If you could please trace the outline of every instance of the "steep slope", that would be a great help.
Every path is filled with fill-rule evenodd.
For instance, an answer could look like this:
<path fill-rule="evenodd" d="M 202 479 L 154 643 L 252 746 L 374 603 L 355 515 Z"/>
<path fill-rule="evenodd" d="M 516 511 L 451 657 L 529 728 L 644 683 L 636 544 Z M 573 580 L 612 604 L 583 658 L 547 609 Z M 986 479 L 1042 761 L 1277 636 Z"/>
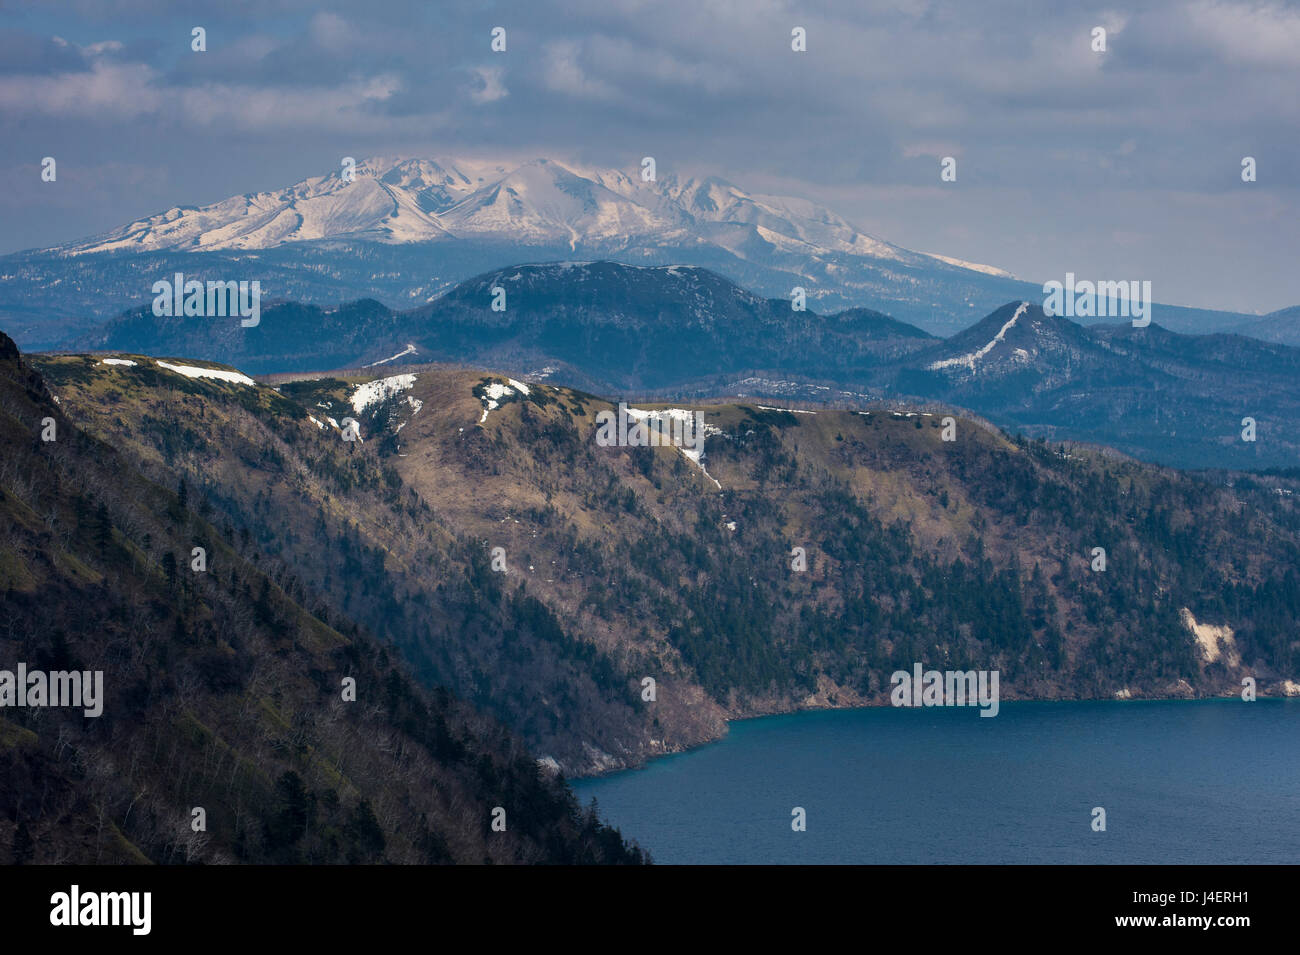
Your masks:
<path fill-rule="evenodd" d="M 16 707 L 11 700 L 0 712 L 0 857 L 17 863 L 426 862 L 589 862 L 638 860 L 615 832 L 579 809 L 564 784 L 541 771 L 515 736 L 443 691 L 430 694 L 411 681 L 405 666 L 341 614 L 310 598 L 298 578 L 216 528 L 211 503 L 178 484 L 179 495 L 145 478 L 115 446 L 95 438 L 70 420 L 8 338 L 0 335 L 0 434 L 6 451 L 0 471 L 0 586 L 4 607 L 0 670 L 102 672 L 101 715 L 85 716 L 83 707 Z M 124 364 L 65 370 L 122 412 L 128 405 L 94 371 L 131 371 L 145 381 L 168 380 L 176 398 L 221 392 L 276 416 L 292 406 L 220 370 L 172 362 L 181 372 Z M 195 422 L 133 420 L 132 427 L 184 428 Z M 507 831 L 489 828 L 496 805 L 507 808 Z M 348 680 L 355 681 L 355 703 L 346 698 Z"/>
<path fill-rule="evenodd" d="M 486 420 L 496 453 L 476 461 L 432 451 L 461 477 L 455 497 L 439 493 L 447 474 L 429 469 L 428 441 L 440 447 L 455 418 L 437 411 L 404 427 L 399 473 L 458 523 L 528 559 L 532 589 L 565 608 L 589 608 L 585 627 L 593 640 L 606 641 L 600 630 L 644 631 L 676 648 L 706 690 L 740 713 L 803 702 L 878 700 L 888 671 L 920 659 L 998 662 L 1010 693 L 1037 696 L 1229 690 L 1238 675 L 1203 673 L 1178 613 L 1184 605 L 1212 620 L 1228 613 L 1255 666 L 1277 660 L 1275 677 L 1295 671 L 1297 647 L 1286 628 L 1255 627 L 1245 603 L 1228 612 L 1241 586 L 1273 605 L 1295 586 L 1296 514 L 1288 496 L 1263 488 L 1251 498 L 1259 519 L 1235 542 L 1221 537 L 1238 512 L 1234 493 L 1152 468 L 1117 464 L 1101 456 L 1011 443 L 965 420 L 957 424 L 957 441 L 943 442 L 937 416 L 876 411 L 787 414 L 747 405 L 705 408 L 709 437 L 702 471 L 676 449 L 610 449 L 592 442 L 600 401 L 573 403 L 559 390 L 554 403 L 513 402 Z M 494 501 L 510 501 L 512 518 L 495 528 L 479 516 Z M 1108 546 L 1110 578 L 1087 570 L 1092 546 Z M 793 546 L 806 547 L 810 572 L 790 572 Z"/>
<path fill-rule="evenodd" d="M 573 639 L 551 610 L 490 569 L 490 555 L 479 537 L 451 524 L 402 481 L 395 468 L 396 428 L 409 418 L 418 422 L 452 401 L 471 425 L 483 407 L 471 391 L 482 376 L 460 371 L 454 393 L 415 394 L 403 376 L 358 397 L 358 381 L 315 381 L 274 390 L 185 377 L 139 354 L 112 360 L 137 363 L 104 365 L 99 359 L 74 356 L 38 359 L 43 372 L 81 423 L 134 455 L 141 471 L 164 484 L 185 479 L 231 527 L 244 553 L 258 553 L 295 577 L 313 602 L 330 606 L 401 649 L 426 685 L 447 687 L 522 731 L 539 756 L 551 756 L 567 769 L 593 765 L 588 746 L 624 763 L 654 753 L 645 731 L 651 719 L 640 705 L 624 660 Z M 718 732 L 718 710 L 684 714 L 676 728 L 683 746 Z M 455 433 L 458 453 L 474 457 L 487 453 L 480 428 Z M 358 422 L 358 441 L 345 441 L 349 417 Z"/>
<path fill-rule="evenodd" d="M 1005 699 L 1201 695 L 1239 692 L 1242 677 L 1254 676 L 1265 692 L 1285 693 L 1300 673 L 1300 645 L 1293 638 L 1300 599 L 1300 525 L 1293 478 L 1229 476 L 1223 485 L 1080 448 L 1014 440 L 967 419 L 956 419 L 952 441 L 945 441 L 942 416 L 890 410 L 789 413 L 746 403 L 702 407 L 706 438 L 702 457 L 671 447 L 602 447 L 594 438 L 607 401 L 552 385 L 454 368 L 416 369 L 372 381 L 311 376 L 243 390 L 200 382 L 179 396 L 176 382 L 75 355 L 40 359 L 69 413 L 131 454 L 150 473 L 186 479 L 236 531 L 314 588 L 314 599 L 349 612 L 401 647 L 427 682 L 445 684 L 510 722 L 535 749 L 574 773 L 634 764 L 723 733 L 722 719 L 805 707 L 885 701 L 889 673 L 921 661 L 1001 672 Z M 1184 611 L 1201 627 L 1229 627 L 1234 651 L 1208 657 Z M 361 442 L 342 440 L 339 412 L 359 418 Z M 268 415 L 271 401 L 297 406 L 291 414 Z M 1108 554 L 1104 572 L 1091 569 L 1098 546 Z"/>

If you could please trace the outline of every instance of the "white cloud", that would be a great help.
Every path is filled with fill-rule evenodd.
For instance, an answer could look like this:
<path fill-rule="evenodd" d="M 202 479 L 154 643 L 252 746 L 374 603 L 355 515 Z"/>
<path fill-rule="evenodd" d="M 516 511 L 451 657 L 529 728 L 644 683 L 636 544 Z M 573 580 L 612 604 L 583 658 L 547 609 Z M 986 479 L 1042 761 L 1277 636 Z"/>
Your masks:
<path fill-rule="evenodd" d="M 504 69 L 497 67 L 480 67 L 473 70 L 481 82 L 481 87 L 470 91 L 469 95 L 474 101 L 479 103 L 492 102 L 502 99 L 509 95 L 503 81 Z"/>
<path fill-rule="evenodd" d="M 381 117 L 368 116 L 365 108 L 389 99 L 402 89 L 402 81 L 394 73 L 351 79 L 329 86 L 268 87 L 216 82 L 189 87 L 165 85 L 160 74 L 144 64 L 122 64 L 96 60 L 89 70 L 48 75 L 0 75 L 0 110 L 7 114 L 120 121 L 154 114 L 183 126 L 204 127 L 222 123 L 237 128 L 270 130 L 290 128 L 379 129 L 386 125 Z"/>
<path fill-rule="evenodd" d="M 88 45 L 80 48 L 83 52 L 92 56 L 96 56 L 111 52 L 118 52 L 124 49 L 124 45 L 119 41 L 108 40 Z"/>
<path fill-rule="evenodd" d="M 1188 9 L 1187 16 L 1193 29 L 1206 45 L 1220 53 L 1225 60 L 1241 64 L 1276 67 L 1294 67 L 1300 64 L 1300 11 L 1286 8 L 1276 3 L 1256 4 L 1227 3 L 1203 0 Z"/>
<path fill-rule="evenodd" d="M 585 99 L 608 99 L 613 97 L 614 89 L 606 81 L 589 78 L 578 61 L 579 55 L 578 44 L 570 39 L 547 44 L 545 48 L 543 74 L 547 86 L 554 91 Z"/>
<path fill-rule="evenodd" d="M 50 116 L 122 119 L 148 114 L 158 109 L 165 97 L 153 86 L 157 74 L 144 64 L 120 64 L 96 61 L 89 70 L 44 76 L 20 74 L 0 77 L 0 111 L 16 114 L 35 114 Z"/>
<path fill-rule="evenodd" d="M 382 130 L 388 127 L 386 117 L 368 115 L 365 107 L 387 100 L 402 88 L 401 80 L 393 75 L 383 75 L 325 87 L 256 87 L 231 84 L 210 84 L 181 90 L 170 105 L 178 110 L 182 119 L 196 125 L 229 125 L 252 130 L 271 130 L 291 128 L 332 129 L 349 132 Z"/>

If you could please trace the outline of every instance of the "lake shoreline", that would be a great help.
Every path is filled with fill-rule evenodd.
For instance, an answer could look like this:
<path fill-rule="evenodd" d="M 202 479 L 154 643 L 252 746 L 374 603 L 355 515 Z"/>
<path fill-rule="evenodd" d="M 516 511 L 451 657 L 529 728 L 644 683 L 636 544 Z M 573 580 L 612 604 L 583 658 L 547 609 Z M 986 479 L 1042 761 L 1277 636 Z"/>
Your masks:
<path fill-rule="evenodd" d="M 570 782 L 605 778 L 622 773 L 639 771 L 658 761 L 702 749 L 727 739 L 732 724 L 772 718 L 826 712 L 841 712 L 895 708 L 890 703 L 873 701 L 848 704 L 822 704 L 811 706 L 797 706 L 786 709 L 773 709 L 724 717 L 725 731 L 717 735 L 692 743 L 680 745 L 649 756 L 636 763 L 591 771 L 565 773 L 565 778 Z M 1029 704 L 1055 705 L 1085 703 L 1105 703 L 1126 704 L 1176 702 L 1193 703 L 1239 699 L 1239 694 L 1188 696 L 1171 694 L 1167 696 L 1089 697 L 1066 698 L 1006 699 L 1001 706 Z M 1300 699 L 1298 695 L 1261 695 L 1256 696 L 1256 701 Z"/>
<path fill-rule="evenodd" d="M 1195 864 L 1294 863 L 1300 859 L 1300 699 L 1259 696 L 1250 706 L 1233 697 L 1067 701 L 1026 700 L 1007 702 L 996 719 L 983 719 L 961 707 L 837 707 L 736 719 L 727 738 L 634 768 L 572 782 L 580 803 L 598 802 L 601 816 L 666 864 L 958 864 Z"/>

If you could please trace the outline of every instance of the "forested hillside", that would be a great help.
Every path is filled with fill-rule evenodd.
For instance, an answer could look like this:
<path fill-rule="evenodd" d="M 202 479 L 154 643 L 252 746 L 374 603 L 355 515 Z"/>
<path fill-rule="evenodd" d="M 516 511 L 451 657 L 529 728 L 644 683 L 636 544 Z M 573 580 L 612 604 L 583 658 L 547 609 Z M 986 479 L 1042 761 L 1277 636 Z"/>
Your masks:
<path fill-rule="evenodd" d="M 0 712 L 0 859 L 20 863 L 630 862 L 644 856 L 577 803 L 562 780 L 539 766 L 516 734 L 445 691 L 419 685 L 400 655 L 297 581 L 223 518 L 207 491 L 186 478 L 157 483 L 139 473 L 129 454 L 71 421 L 10 340 L 0 335 L 0 520 L 0 670 L 102 671 L 102 714 L 87 717 L 81 707 L 8 707 Z M 179 435 L 204 425 L 199 405 L 194 418 L 129 423 L 142 433 Z M 270 390 L 256 393 L 268 415 L 298 413 Z M 109 413 L 126 422 L 131 403 L 105 393 Z M 187 378 L 152 382 L 183 402 Z M 505 831 L 492 828 L 496 808 L 504 809 Z"/>
<path fill-rule="evenodd" d="M 301 605 L 353 618 L 410 660 L 423 684 L 448 688 L 511 725 L 535 752 L 572 773 L 626 766 L 715 737 L 731 717 L 817 706 L 885 702 L 890 672 L 914 664 L 1000 670 L 1003 699 L 1213 695 L 1239 692 L 1243 677 L 1254 676 L 1265 693 L 1299 693 L 1300 527 L 1294 477 L 1229 475 L 1214 480 L 1140 464 L 1114 454 L 1009 437 L 972 419 L 892 410 L 788 412 L 742 403 L 701 407 L 709 433 L 702 468 L 676 448 L 599 447 L 595 415 L 613 405 L 580 392 L 461 369 L 421 368 L 379 384 L 322 376 L 267 386 L 182 376 L 137 355 L 133 366 L 103 364 L 99 357 L 51 356 L 37 359 L 71 418 L 128 454 L 151 479 L 170 487 L 182 482 L 242 557 L 276 568 L 275 581 Z M 361 441 L 345 441 L 345 416 L 357 418 Z"/>

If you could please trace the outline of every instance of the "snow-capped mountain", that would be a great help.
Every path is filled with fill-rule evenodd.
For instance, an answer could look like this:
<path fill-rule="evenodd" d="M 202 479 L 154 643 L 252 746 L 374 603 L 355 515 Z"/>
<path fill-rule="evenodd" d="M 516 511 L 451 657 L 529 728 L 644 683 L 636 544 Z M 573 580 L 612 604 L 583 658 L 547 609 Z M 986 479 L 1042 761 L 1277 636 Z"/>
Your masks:
<path fill-rule="evenodd" d="M 533 244 L 607 243 L 616 246 L 650 238 L 659 243 L 690 241 L 711 243 L 741 256 L 755 240 L 784 252 L 800 254 L 845 253 L 915 266 L 938 263 L 1008 278 L 1001 269 L 912 252 L 861 232 L 831 211 L 805 200 L 751 194 L 717 177 L 680 179 L 671 175 L 650 183 L 616 170 L 585 168 L 542 158 L 516 165 L 456 160 L 371 158 L 358 163 L 351 178 L 339 171 L 305 180 L 282 190 L 234 197 L 200 208 L 176 207 L 101 235 L 46 251 L 79 254 L 115 251 L 197 251 L 269 249 L 289 243 L 328 239 L 346 239 L 404 243 L 460 238 L 494 238 Z"/>
<path fill-rule="evenodd" d="M 438 221 L 437 213 L 475 191 L 470 172 L 419 159 L 402 163 L 368 160 L 358 165 L 350 182 L 340 172 L 305 180 L 282 190 L 237 196 L 203 207 L 177 207 L 134 222 L 106 234 L 49 250 L 78 254 L 129 250 L 138 252 L 168 250 L 267 249 L 286 243 L 345 236 L 404 243 L 448 236 L 447 230 Z"/>
<path fill-rule="evenodd" d="M 638 169 L 629 173 L 546 159 L 517 163 L 459 159 L 363 159 L 347 177 L 341 168 L 278 190 L 229 198 L 206 207 L 175 207 L 90 239 L 0 257 L 0 324 L 25 348 L 49 348 L 85 333 L 113 315 L 151 300 L 153 282 L 180 272 L 199 280 L 257 279 L 265 299 L 328 306 L 368 298 L 400 311 L 433 303 L 457 284 L 491 270 L 524 263 L 611 260 L 634 266 L 694 266 L 712 270 L 766 298 L 790 300 L 795 288 L 804 288 L 808 307 L 824 314 L 858 307 L 887 314 L 938 335 L 952 335 L 1008 300 L 1042 301 L 1041 285 L 1018 280 L 1000 269 L 941 255 L 911 251 L 863 232 L 827 208 L 803 199 L 751 193 L 718 177 L 680 178 L 661 169 L 657 181 L 644 182 Z M 1190 332 L 1227 329 L 1257 317 L 1156 304 L 1156 320 L 1165 327 Z"/>

